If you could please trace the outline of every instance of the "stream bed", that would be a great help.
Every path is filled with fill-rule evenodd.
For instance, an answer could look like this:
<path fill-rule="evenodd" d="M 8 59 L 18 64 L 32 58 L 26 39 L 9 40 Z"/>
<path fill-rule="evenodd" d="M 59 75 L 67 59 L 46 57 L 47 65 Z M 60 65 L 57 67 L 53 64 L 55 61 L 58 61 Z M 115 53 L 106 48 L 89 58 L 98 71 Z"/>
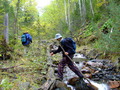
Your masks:
<path fill-rule="evenodd" d="M 120 85 L 117 85 L 115 88 L 115 85 L 111 86 L 110 87 L 110 83 L 109 85 L 110 81 L 120 81 L 120 72 L 118 72 L 117 73 L 116 68 L 113 63 L 112 63 L 108 60 L 97 60 L 99 59 L 91 60 L 87 60 L 84 56 L 79 54 L 75 54 L 74 59 L 73 58 L 74 63 L 81 71 L 85 77 L 87 77 L 92 84 L 98 88 L 98 90 L 119 90 Z M 76 77 L 78 76 L 66 66 L 64 70 L 64 80 L 63 78 L 64 83 L 68 84 L 71 78 L 72 79 L 73 77 L 73 80 L 75 76 Z M 75 87 L 71 85 L 68 85 L 69 88 L 70 86 L 72 90 L 75 90 Z M 83 80 L 87 83 L 88 83 L 87 80 Z M 76 81 L 72 82 L 72 83 L 76 83 L 74 82 Z"/>

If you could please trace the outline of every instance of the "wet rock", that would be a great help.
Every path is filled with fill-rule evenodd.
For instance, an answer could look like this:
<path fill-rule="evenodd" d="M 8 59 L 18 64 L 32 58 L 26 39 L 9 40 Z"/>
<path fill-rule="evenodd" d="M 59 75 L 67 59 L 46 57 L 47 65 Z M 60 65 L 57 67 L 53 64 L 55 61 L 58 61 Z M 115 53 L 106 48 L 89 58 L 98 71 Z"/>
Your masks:
<path fill-rule="evenodd" d="M 85 73 L 90 73 L 90 70 L 84 69 L 83 69 L 80 71 L 84 74 Z"/>
<path fill-rule="evenodd" d="M 84 66 L 81 71 L 83 73 L 91 73 L 95 72 L 95 70 L 91 68 Z"/>
<path fill-rule="evenodd" d="M 68 80 L 68 84 L 74 86 L 76 81 L 80 78 L 77 77 L 74 77 Z"/>
<path fill-rule="evenodd" d="M 92 74 L 85 74 L 83 75 L 87 78 L 92 78 Z"/>
<path fill-rule="evenodd" d="M 87 61 L 87 58 L 85 56 L 78 53 L 76 53 L 73 58 L 73 61 L 78 62 L 83 61 Z"/>
<path fill-rule="evenodd" d="M 90 61 L 86 63 L 86 65 L 94 67 L 103 67 L 103 64 L 100 62 L 94 62 Z"/>
<path fill-rule="evenodd" d="M 79 79 L 79 77 L 74 77 L 68 80 L 68 84 L 74 86 L 75 90 L 98 90 L 98 88 L 93 85 L 89 83 L 86 83 L 83 79 Z"/>
<path fill-rule="evenodd" d="M 55 68 L 54 73 L 58 73 L 58 68 Z"/>
<path fill-rule="evenodd" d="M 78 80 L 75 82 L 75 87 L 74 85 L 75 89 L 76 90 L 95 90 L 93 88 L 87 85 L 84 81 Z"/>
<path fill-rule="evenodd" d="M 97 77 L 92 79 L 94 81 L 100 81 L 101 79 Z"/>
<path fill-rule="evenodd" d="M 81 63 L 79 61 L 75 61 L 76 65 L 77 64 Z"/>
<path fill-rule="evenodd" d="M 116 77 L 120 79 L 120 75 L 116 75 Z"/>
<path fill-rule="evenodd" d="M 108 83 L 111 89 L 120 87 L 120 81 L 109 81 Z"/>

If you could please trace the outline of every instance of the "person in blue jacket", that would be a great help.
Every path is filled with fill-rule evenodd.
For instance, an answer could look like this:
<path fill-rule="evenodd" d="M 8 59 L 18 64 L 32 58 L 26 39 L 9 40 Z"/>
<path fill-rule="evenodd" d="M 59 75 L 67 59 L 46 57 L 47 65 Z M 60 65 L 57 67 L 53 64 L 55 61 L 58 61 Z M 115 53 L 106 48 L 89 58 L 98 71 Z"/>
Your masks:
<path fill-rule="evenodd" d="M 32 37 L 28 32 L 24 32 L 26 33 L 23 33 L 22 37 L 23 36 L 22 38 L 26 40 L 24 41 L 22 41 L 22 45 L 25 46 L 29 46 L 32 42 Z"/>
<path fill-rule="evenodd" d="M 63 56 L 61 57 L 63 57 L 61 61 L 59 62 L 58 67 L 58 79 L 62 80 L 63 78 L 63 70 L 66 65 L 68 65 L 69 68 L 77 75 L 78 75 L 78 76 L 82 81 L 83 77 L 83 76 L 79 70 L 74 64 L 68 57 L 68 56 L 72 59 L 75 53 L 75 48 L 74 50 L 71 44 L 73 44 L 69 42 L 65 39 L 67 38 L 62 38 L 61 33 L 60 35 L 59 33 L 55 35 L 55 39 L 59 41 L 60 43 L 60 45 L 57 50 L 51 52 L 51 55 L 53 55 L 62 51 Z M 62 49 L 61 47 L 62 45 Z M 63 50 L 64 48 L 64 52 Z"/>
<path fill-rule="evenodd" d="M 21 40 L 22 44 L 24 47 L 24 54 L 28 53 L 28 48 L 32 42 L 32 36 L 27 32 L 23 33 L 23 35 L 21 36 Z"/>

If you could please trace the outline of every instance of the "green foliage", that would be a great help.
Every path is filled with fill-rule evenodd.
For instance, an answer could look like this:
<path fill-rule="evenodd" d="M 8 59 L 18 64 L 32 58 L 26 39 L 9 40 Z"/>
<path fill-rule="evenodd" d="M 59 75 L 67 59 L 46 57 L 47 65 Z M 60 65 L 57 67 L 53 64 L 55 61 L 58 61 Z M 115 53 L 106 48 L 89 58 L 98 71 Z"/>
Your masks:
<path fill-rule="evenodd" d="M 106 29 L 104 28 L 111 29 L 112 27 L 112 23 L 113 25 L 112 19 L 109 19 L 102 25 L 101 30 Z"/>
<path fill-rule="evenodd" d="M 0 87 L 3 88 L 5 89 L 3 90 L 10 90 L 13 86 L 12 82 L 11 84 L 9 78 L 4 78 L 1 82 Z"/>
<path fill-rule="evenodd" d="M 109 14 L 110 15 L 106 16 L 106 18 L 110 18 L 101 26 L 100 30 L 102 30 L 107 29 L 108 33 L 107 34 L 103 34 L 101 31 L 101 35 L 98 41 L 96 41 L 95 47 L 98 46 L 96 47 L 104 51 L 116 53 L 120 52 L 120 48 L 119 44 L 120 46 L 119 37 L 120 37 L 119 24 L 120 22 L 118 18 L 120 18 L 120 12 L 119 14 L 120 6 L 120 5 L 119 5 L 113 1 L 110 0 L 109 4 L 107 8 L 108 8 Z M 114 9 L 112 8 L 113 6 L 114 8 Z"/>
<path fill-rule="evenodd" d="M 120 52 L 120 45 L 119 47 L 120 43 L 119 40 L 120 34 L 119 36 L 120 32 L 118 30 L 114 30 L 112 33 L 105 35 L 106 34 L 102 34 L 101 40 L 100 38 L 97 42 L 96 40 L 95 47 L 98 48 L 103 51 L 111 52 L 116 53 Z"/>
<path fill-rule="evenodd" d="M 94 30 L 92 25 L 88 25 L 87 27 L 86 25 L 86 30 L 84 34 L 84 37 L 89 37 L 87 36 L 93 35 Z"/>
<path fill-rule="evenodd" d="M 119 0 L 91 0 L 92 1 L 90 4 L 90 0 L 87 0 L 85 2 L 77 0 L 71 0 L 69 3 L 68 0 L 53 0 L 50 5 L 49 5 L 42 9 L 43 12 L 41 13 L 40 14 L 36 8 L 36 5 L 35 0 L 23 0 L 19 2 L 18 1 L 20 0 L 13 0 L 15 1 L 9 0 L 0 0 L 0 26 L 1 27 L 0 32 L 3 32 L 4 26 L 3 24 L 4 20 L 4 14 L 7 13 L 9 14 L 9 21 L 10 21 L 9 25 L 10 33 L 9 31 L 10 39 L 10 44 L 11 46 L 16 48 L 13 43 L 15 39 L 16 40 L 20 40 L 16 37 L 18 37 L 25 31 L 29 31 L 33 38 L 36 38 L 40 40 L 45 39 L 49 39 L 53 38 L 55 34 L 59 32 L 65 36 L 70 36 L 70 32 L 72 32 L 73 35 L 77 35 L 78 33 L 79 32 L 84 32 L 83 39 L 84 37 L 88 37 L 94 34 L 99 36 L 99 40 L 95 42 L 97 43 L 105 42 L 104 45 L 107 43 L 110 47 L 106 47 L 108 51 L 113 44 L 117 45 L 114 47 L 118 48 L 117 44 L 119 43 L 115 43 L 114 40 L 115 39 L 114 34 L 117 36 L 120 36 L 116 33 L 119 33 L 119 26 L 120 20 L 119 22 L 120 15 L 120 11 L 119 13 L 120 8 L 120 4 Z M 106 29 L 106 27 L 109 33 L 107 34 L 103 34 L 103 30 Z M 102 44 L 101 46 L 99 44 L 98 48 L 100 47 L 100 50 L 103 45 L 103 43 Z M 80 28 L 85 28 L 85 33 L 84 30 L 83 30 Z M 80 8 L 83 11 L 81 12 L 80 13 Z M 111 33 L 111 31 L 113 28 L 113 33 Z M 13 24 L 17 23 L 16 24 L 16 25 Z M 40 15 L 37 14 L 39 13 Z M 109 44 L 108 41 L 110 42 Z"/>

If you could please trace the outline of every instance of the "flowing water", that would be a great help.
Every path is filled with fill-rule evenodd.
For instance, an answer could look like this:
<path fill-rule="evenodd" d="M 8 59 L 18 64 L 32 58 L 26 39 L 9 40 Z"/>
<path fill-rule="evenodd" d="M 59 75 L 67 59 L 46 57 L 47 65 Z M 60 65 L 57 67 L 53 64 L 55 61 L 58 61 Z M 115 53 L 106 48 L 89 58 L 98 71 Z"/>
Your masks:
<path fill-rule="evenodd" d="M 73 72 L 66 66 L 65 69 L 64 77 L 64 81 L 67 85 L 67 81 L 71 78 L 76 77 L 78 76 Z M 100 83 L 90 80 L 91 84 L 92 84 L 98 88 L 98 90 L 110 90 L 107 84 L 105 83 Z M 83 64 L 82 62 L 76 63 L 74 62 L 76 66 L 80 69 L 82 68 Z M 82 55 L 78 54 L 79 55 L 75 55 L 74 58 L 86 58 Z M 74 87 L 73 87 L 69 85 L 68 86 L 69 88 L 70 86 L 72 90 L 75 90 Z M 86 80 L 85 82 L 87 82 Z"/>

